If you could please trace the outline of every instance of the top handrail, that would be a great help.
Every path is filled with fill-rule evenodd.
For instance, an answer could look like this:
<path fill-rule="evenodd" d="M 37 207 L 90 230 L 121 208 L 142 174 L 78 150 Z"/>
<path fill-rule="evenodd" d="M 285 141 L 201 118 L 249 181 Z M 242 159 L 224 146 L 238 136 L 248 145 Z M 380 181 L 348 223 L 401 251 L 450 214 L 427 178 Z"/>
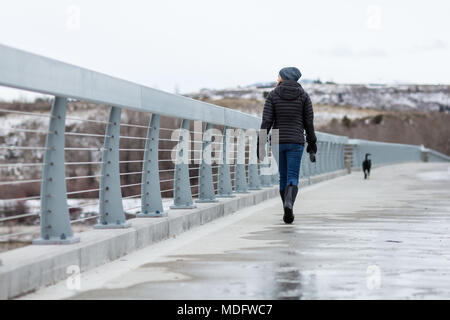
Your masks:
<path fill-rule="evenodd" d="M 450 161 L 450 156 L 447 155 L 437 151 L 433 149 L 426 148 L 425 147 L 423 151 L 434 155 L 434 156 L 439 157 L 447 161 Z"/>
<path fill-rule="evenodd" d="M 246 113 L 162 91 L 70 64 L 0 44 L 0 85 L 20 89 L 63 97 L 89 101 L 144 112 L 151 112 L 167 116 L 193 120 L 198 120 L 214 124 L 246 129 L 259 129 L 261 118 Z"/>
<path fill-rule="evenodd" d="M 348 143 L 354 145 L 363 144 L 367 144 L 391 146 L 413 147 L 417 148 L 421 146 L 419 145 L 409 144 L 399 143 L 389 142 L 377 141 L 361 139 L 348 139 Z"/>

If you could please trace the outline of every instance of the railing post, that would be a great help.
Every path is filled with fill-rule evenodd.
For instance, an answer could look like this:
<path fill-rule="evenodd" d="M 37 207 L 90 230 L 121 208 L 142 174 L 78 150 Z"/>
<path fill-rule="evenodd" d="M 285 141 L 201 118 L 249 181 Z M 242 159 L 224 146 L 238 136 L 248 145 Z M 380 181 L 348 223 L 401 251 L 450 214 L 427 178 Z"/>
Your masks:
<path fill-rule="evenodd" d="M 205 129 L 203 134 L 202 153 L 202 161 L 199 170 L 199 196 L 197 202 L 201 203 L 214 202 L 218 202 L 215 198 L 215 194 L 212 173 L 212 152 L 211 148 L 212 142 L 212 133 L 211 135 L 212 126 L 210 123 L 206 123 Z"/>
<path fill-rule="evenodd" d="M 315 170 L 315 174 L 318 175 L 322 173 L 322 165 L 323 153 L 322 143 L 321 141 L 317 141 L 316 143 L 317 147 L 316 159 Z"/>
<path fill-rule="evenodd" d="M 272 185 L 272 179 L 271 175 L 267 174 L 267 172 L 270 167 L 269 147 L 269 143 L 268 139 L 269 135 L 267 135 L 267 138 L 265 146 L 265 153 L 266 155 L 261 165 L 260 166 L 260 175 L 261 187 L 271 187 Z"/>
<path fill-rule="evenodd" d="M 308 166 L 309 164 L 306 158 L 306 146 L 302 154 L 300 167 L 299 174 L 299 180 L 307 176 L 308 176 L 309 169 Z"/>
<path fill-rule="evenodd" d="M 326 141 L 326 155 L 325 153 L 326 161 L 326 167 L 325 169 L 327 173 L 331 171 L 331 161 L 332 163 L 331 154 L 331 143 L 330 141 Z"/>
<path fill-rule="evenodd" d="M 332 142 L 328 140 L 326 143 L 327 148 L 326 159 L 327 168 L 326 166 L 326 172 L 328 172 L 332 171 L 332 163 L 333 159 L 331 158 L 332 148 Z"/>
<path fill-rule="evenodd" d="M 327 142 L 328 148 L 328 154 L 327 158 L 328 162 L 328 170 L 326 171 L 330 172 L 333 171 L 333 142 L 329 141 Z"/>
<path fill-rule="evenodd" d="M 328 145 L 327 141 L 323 141 L 322 144 L 322 162 L 323 164 L 322 169 L 322 173 L 326 173 L 327 172 L 328 150 Z"/>
<path fill-rule="evenodd" d="M 99 221 L 93 228 L 102 229 L 126 228 L 131 226 L 131 223 L 126 221 L 123 206 L 120 180 L 119 157 L 120 129 L 121 108 L 112 106 L 110 110 L 109 119 L 106 129 L 102 154 L 102 161 L 99 196 L 100 207 L 99 212 Z"/>
<path fill-rule="evenodd" d="M 222 155 L 222 162 L 219 166 L 219 173 L 218 192 L 217 197 L 233 197 L 236 196 L 232 194 L 232 187 L 230 173 L 230 169 L 228 157 L 229 138 L 228 129 L 226 126 L 223 130 Z"/>
<path fill-rule="evenodd" d="M 341 168 L 342 163 L 341 162 L 341 158 L 342 154 L 341 147 L 342 144 L 339 141 L 337 144 L 336 142 L 336 170 L 340 170 Z"/>
<path fill-rule="evenodd" d="M 246 173 L 245 152 L 245 131 L 242 129 L 238 129 L 237 142 L 237 162 L 235 165 L 235 193 L 248 193 L 248 189 Z"/>
<path fill-rule="evenodd" d="M 312 173 L 311 166 L 312 168 L 312 163 L 310 162 L 309 155 L 306 151 L 306 149 L 305 147 L 303 154 L 303 158 L 301 166 L 303 167 L 303 171 L 305 176 L 307 176 L 308 181 L 308 185 L 311 185 L 311 179 Z M 306 144 L 305 145 L 306 147 Z"/>
<path fill-rule="evenodd" d="M 424 148 L 423 144 L 420 149 L 421 155 L 421 161 L 424 162 L 429 162 L 429 150 Z"/>
<path fill-rule="evenodd" d="M 339 170 L 344 169 L 343 162 L 344 157 L 343 150 L 343 144 L 344 143 L 340 142 L 337 144 L 338 150 L 338 156 L 337 169 Z"/>
<path fill-rule="evenodd" d="M 278 164 L 275 157 L 279 154 L 279 144 L 279 140 L 278 131 L 272 131 L 270 135 L 271 136 L 270 143 L 270 149 L 272 150 L 271 155 L 271 166 L 275 166 L 276 168 L 276 172 L 271 175 L 271 181 L 272 185 L 276 185 L 279 184 L 279 175 Z M 274 148 L 278 148 L 275 152 L 274 153 Z M 273 142 L 275 141 L 276 143 Z"/>
<path fill-rule="evenodd" d="M 339 141 L 337 144 L 336 142 L 336 154 L 337 152 L 336 161 L 336 170 L 340 170 L 342 167 L 342 145 Z"/>
<path fill-rule="evenodd" d="M 351 169 L 356 166 L 358 169 L 362 162 L 360 162 L 360 155 L 359 157 L 360 151 L 360 143 L 358 142 L 354 143 L 352 143 L 353 148 L 352 157 L 352 162 Z"/>
<path fill-rule="evenodd" d="M 65 172 L 65 123 L 67 104 L 67 99 L 62 97 L 55 97 L 51 110 L 51 117 L 49 123 L 49 129 L 46 137 L 43 172 L 42 175 L 41 190 L 40 229 L 41 227 L 40 238 L 33 241 L 34 244 L 69 244 L 79 242 L 79 237 L 74 237 L 71 228 L 69 212 L 67 202 L 67 198 Z"/>
<path fill-rule="evenodd" d="M 252 129 L 248 129 L 246 133 L 249 137 L 249 152 L 248 175 L 248 180 L 249 184 L 248 189 L 251 190 L 261 190 L 260 181 L 258 164 L 257 155 L 257 131 Z"/>
<path fill-rule="evenodd" d="M 273 186 L 274 185 L 279 184 L 279 173 L 277 172 L 271 176 L 271 181 Z"/>
<path fill-rule="evenodd" d="M 193 203 L 191 189 L 190 185 L 189 166 L 190 140 L 190 121 L 184 118 L 181 125 L 179 138 L 176 153 L 176 161 L 174 175 L 174 204 L 169 208 L 174 209 L 191 209 L 196 207 Z"/>
<path fill-rule="evenodd" d="M 332 140 L 330 143 L 330 172 L 335 171 L 336 166 L 335 161 L 336 157 L 335 148 L 335 144 Z"/>
<path fill-rule="evenodd" d="M 336 143 L 335 142 L 331 142 L 331 152 L 330 156 L 331 160 L 331 171 L 333 171 L 337 170 L 337 151 L 338 151 L 336 147 Z"/>
<path fill-rule="evenodd" d="M 167 213 L 164 213 L 161 196 L 160 186 L 159 167 L 158 163 L 159 159 L 158 155 L 159 147 L 160 114 L 152 114 L 147 133 L 144 153 L 143 162 L 141 194 L 141 213 L 137 214 L 137 217 L 158 217 L 167 216 Z"/>
<path fill-rule="evenodd" d="M 344 143 L 340 143 L 340 156 L 339 161 L 340 159 L 339 165 L 339 169 L 345 169 L 345 153 L 344 151 L 345 145 Z"/>

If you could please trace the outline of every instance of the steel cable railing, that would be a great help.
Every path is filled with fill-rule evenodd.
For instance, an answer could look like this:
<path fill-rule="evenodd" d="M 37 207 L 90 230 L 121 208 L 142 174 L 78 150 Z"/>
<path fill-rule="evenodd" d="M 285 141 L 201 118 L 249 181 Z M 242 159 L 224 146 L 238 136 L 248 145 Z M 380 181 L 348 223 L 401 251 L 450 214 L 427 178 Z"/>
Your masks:
<path fill-rule="evenodd" d="M 0 118 L 5 120 L 0 126 L 0 242 L 7 241 L 12 238 L 23 237 L 32 234 L 37 235 L 39 230 L 38 226 L 39 220 L 39 210 L 32 207 L 29 204 L 40 200 L 40 187 L 42 179 L 40 170 L 44 165 L 42 155 L 48 148 L 44 144 L 45 135 L 53 135 L 46 127 L 46 121 L 52 117 L 49 113 L 29 112 L 2 108 Z M 12 124 L 7 126 L 8 122 Z"/>

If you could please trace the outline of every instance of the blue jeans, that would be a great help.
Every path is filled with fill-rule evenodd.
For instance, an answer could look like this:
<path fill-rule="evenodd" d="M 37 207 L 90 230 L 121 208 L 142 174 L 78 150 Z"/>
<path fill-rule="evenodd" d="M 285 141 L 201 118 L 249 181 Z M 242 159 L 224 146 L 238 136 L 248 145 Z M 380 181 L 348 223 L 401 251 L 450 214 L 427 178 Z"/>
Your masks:
<path fill-rule="evenodd" d="M 279 144 L 279 150 L 278 155 L 275 149 L 274 154 L 277 160 L 279 175 L 280 190 L 282 190 L 291 183 L 296 186 L 298 186 L 299 174 L 301 162 L 302 155 L 304 150 L 304 146 L 299 144 Z"/>

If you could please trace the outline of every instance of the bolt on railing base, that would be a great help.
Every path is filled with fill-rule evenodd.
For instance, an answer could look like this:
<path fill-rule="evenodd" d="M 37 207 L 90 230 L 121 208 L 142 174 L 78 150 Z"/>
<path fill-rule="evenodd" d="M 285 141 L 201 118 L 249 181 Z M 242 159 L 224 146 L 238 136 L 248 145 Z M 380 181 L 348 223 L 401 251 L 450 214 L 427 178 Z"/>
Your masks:
<path fill-rule="evenodd" d="M 157 212 L 141 213 L 137 214 L 136 217 L 143 218 L 147 218 L 167 217 L 167 212 L 163 211 L 164 212 Z"/>
<path fill-rule="evenodd" d="M 131 227 L 131 222 L 127 222 L 129 221 L 123 223 L 117 224 L 110 223 L 108 224 L 101 224 L 99 223 L 93 226 L 94 229 L 122 229 Z"/>
<path fill-rule="evenodd" d="M 169 209 L 193 209 L 197 207 L 194 205 L 173 205 L 169 207 L 171 208 Z"/>
<path fill-rule="evenodd" d="M 216 194 L 216 198 L 231 198 L 236 196 L 233 191 L 229 190 L 232 192 L 222 193 L 220 193 Z"/>
<path fill-rule="evenodd" d="M 199 203 L 215 203 L 219 201 L 216 199 L 199 199 L 194 202 Z"/>
<path fill-rule="evenodd" d="M 55 238 L 45 239 L 39 238 L 32 241 L 32 244 L 41 245 L 57 245 L 74 244 L 80 242 L 80 238 L 78 237 L 72 236 L 72 237 L 65 239 Z"/>

